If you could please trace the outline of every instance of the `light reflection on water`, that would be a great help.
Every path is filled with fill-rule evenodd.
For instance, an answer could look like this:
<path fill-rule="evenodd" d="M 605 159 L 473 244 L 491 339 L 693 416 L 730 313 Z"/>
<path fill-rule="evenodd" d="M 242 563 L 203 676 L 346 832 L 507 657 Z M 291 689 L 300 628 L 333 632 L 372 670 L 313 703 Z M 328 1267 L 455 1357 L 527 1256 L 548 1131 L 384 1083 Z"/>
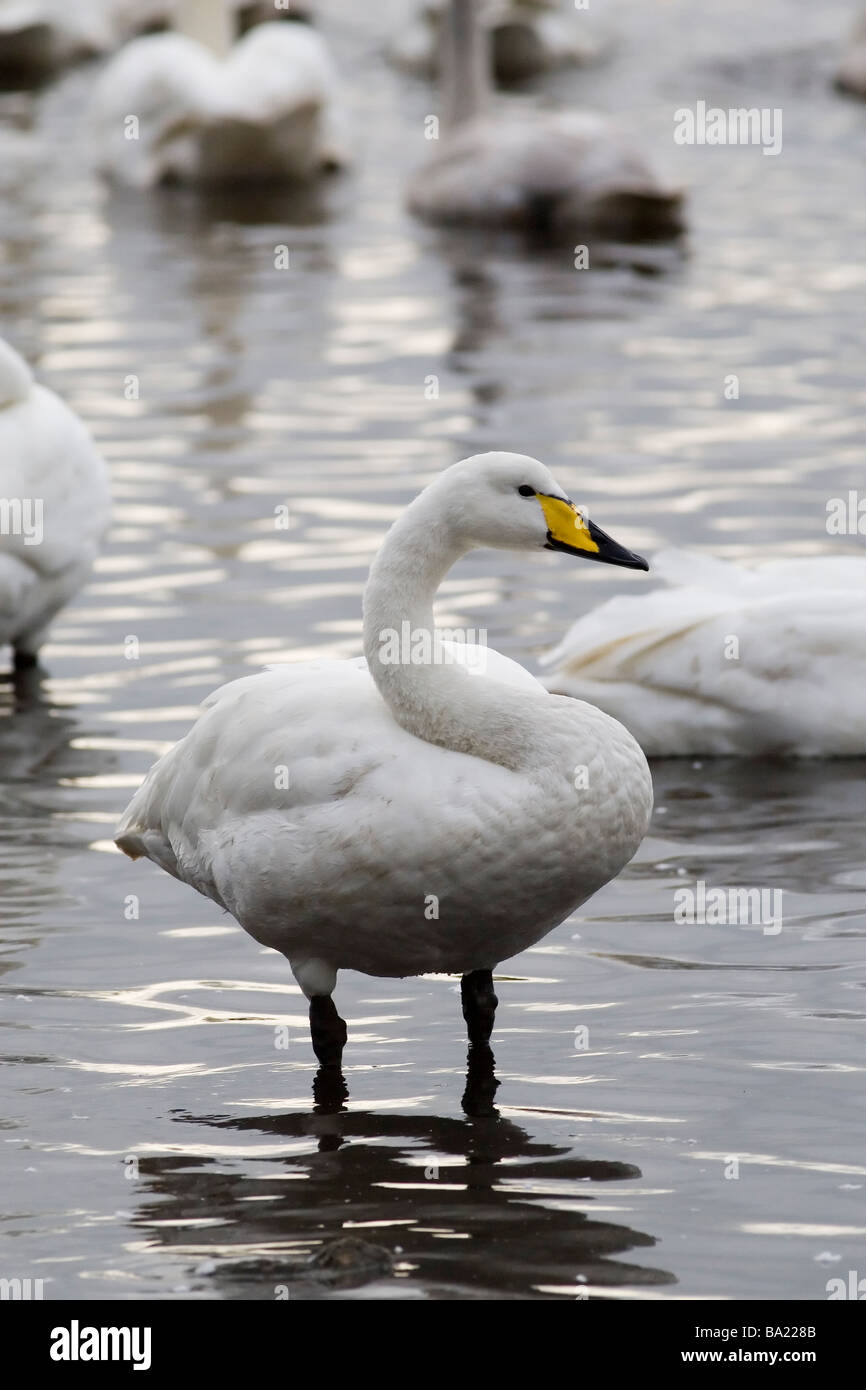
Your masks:
<path fill-rule="evenodd" d="M 359 171 L 303 199 L 108 195 L 91 179 L 78 116 L 92 76 L 76 71 L 32 103 L 33 127 L 19 131 L 0 99 L 0 134 L 17 145 L 2 167 L 0 298 L 5 330 L 92 426 L 112 466 L 116 523 L 90 590 L 61 619 L 45 656 L 48 678 L 0 685 L 0 956 L 5 1094 L 2 1274 L 46 1278 L 49 1296 L 273 1298 L 277 1284 L 302 1297 L 606 1296 L 823 1298 L 828 1248 L 846 1271 L 864 1261 L 860 1130 L 863 1011 L 862 767 L 660 763 L 654 830 L 630 870 L 548 939 L 501 971 L 496 1077 L 466 1077 L 462 1021 L 453 980 L 341 980 L 351 1096 L 314 1095 L 304 1004 L 280 957 L 256 947 L 219 911 L 147 865 L 122 863 L 109 847 L 114 817 L 150 761 L 187 729 L 199 700 L 220 682 L 274 661 L 359 651 L 359 599 L 368 562 L 392 517 L 438 469 L 468 451 L 504 445 L 541 455 L 605 526 L 641 552 L 672 541 L 737 556 L 826 552 L 825 499 L 862 485 L 864 156 L 865 110 L 825 89 L 848 5 L 736 4 L 697 22 L 682 0 L 650 7 L 624 2 L 608 10 L 630 40 L 609 66 L 551 78 L 546 90 L 603 105 L 624 101 L 648 140 L 669 141 L 668 110 L 690 99 L 785 106 L 786 152 L 680 150 L 675 170 L 692 189 L 689 245 L 622 257 L 580 280 L 569 258 L 415 226 L 400 209 L 400 178 L 419 161 L 429 91 L 384 69 L 358 89 Z M 471 555 L 442 589 L 442 620 L 488 629 L 491 642 L 530 665 L 579 610 L 638 580 L 539 556 Z M 781 888 L 786 902 L 783 932 L 674 925 L 673 893 L 694 879 Z M 305 1258 L 342 1233 L 388 1248 L 391 1273 L 371 1265 L 342 1280 L 314 1273 Z M 375 58 L 395 6 L 384 1 L 332 28 L 345 73 Z M 779 51 L 780 15 L 796 15 L 797 49 Z M 291 245 L 291 271 L 273 270 L 276 244 Z M 727 373 L 740 375 L 740 400 L 723 399 Z"/>

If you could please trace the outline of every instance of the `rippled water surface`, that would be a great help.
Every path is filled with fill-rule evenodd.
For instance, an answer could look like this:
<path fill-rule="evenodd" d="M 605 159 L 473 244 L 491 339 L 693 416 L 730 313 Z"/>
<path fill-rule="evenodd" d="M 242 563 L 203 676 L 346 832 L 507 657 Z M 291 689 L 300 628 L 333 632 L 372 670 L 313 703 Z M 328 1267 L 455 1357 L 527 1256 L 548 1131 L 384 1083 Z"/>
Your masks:
<path fill-rule="evenodd" d="M 422 158 L 430 89 L 385 67 L 380 50 L 403 4 L 331 2 L 323 18 L 351 92 L 356 170 L 306 199 L 108 194 L 93 176 L 84 110 L 94 71 L 80 68 L 37 96 L 0 96 L 0 307 L 5 331 L 91 426 L 112 467 L 116 523 L 92 584 L 56 625 L 41 688 L 0 687 L 0 885 L 2 889 L 2 1275 L 44 1278 L 47 1297 L 369 1297 L 824 1298 L 827 1278 L 865 1266 L 863 769 L 859 763 L 766 765 L 673 761 L 656 766 L 657 806 L 652 832 L 631 867 L 539 946 L 500 968 L 496 1100 L 488 1077 L 466 1077 L 464 1033 L 455 981 L 341 978 L 338 999 L 349 1024 L 348 1098 L 314 1093 L 305 1004 L 282 958 L 257 946 L 215 907 L 145 863 L 128 864 L 109 845 L 117 814 L 153 758 L 185 731 L 200 699 L 220 682 L 278 660 L 359 652 L 359 602 L 367 565 L 388 522 L 439 468 L 472 450 L 506 446 L 542 456 L 604 527 L 638 550 L 685 543 L 737 558 L 856 549 L 825 534 L 825 501 L 863 483 L 866 108 L 829 89 L 836 47 L 856 8 L 846 3 L 593 3 L 593 20 L 621 37 L 609 63 L 535 84 L 547 96 L 617 109 L 691 193 L 688 244 L 576 273 L 570 247 L 543 253 L 415 226 L 401 208 L 403 180 Z M 491 642 L 529 665 L 587 606 L 648 579 L 540 557 L 479 553 L 462 562 L 442 590 L 441 620 L 488 629 Z M 784 108 L 784 152 L 675 147 L 671 111 L 696 101 Z M 675 924 L 674 892 L 694 880 L 782 890 L 784 930 Z M 307 1259 L 342 1234 L 376 1247 L 347 1272 L 323 1271 Z M 290 248 L 290 269 L 274 269 L 275 246 Z M 723 397 L 728 374 L 740 377 L 739 400 Z"/>

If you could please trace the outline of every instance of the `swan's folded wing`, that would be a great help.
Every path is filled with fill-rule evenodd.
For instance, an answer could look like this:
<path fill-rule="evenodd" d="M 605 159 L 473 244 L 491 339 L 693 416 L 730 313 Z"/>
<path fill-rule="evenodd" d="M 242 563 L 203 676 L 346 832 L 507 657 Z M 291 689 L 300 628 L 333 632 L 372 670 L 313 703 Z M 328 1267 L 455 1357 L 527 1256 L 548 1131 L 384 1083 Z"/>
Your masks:
<path fill-rule="evenodd" d="M 760 753 L 838 756 L 866 754 L 866 704 L 861 697 L 866 679 L 866 622 L 862 600 L 849 583 L 839 588 L 837 577 L 824 587 L 796 561 L 796 574 L 783 580 L 782 567 L 767 576 L 768 595 L 681 590 L 661 591 L 641 598 L 613 600 L 575 625 L 553 657 L 557 669 L 544 681 L 549 689 L 591 702 L 624 723 L 650 755 Z"/>
<path fill-rule="evenodd" d="M 300 826 L 314 809 L 346 796 L 361 778 L 395 756 L 394 743 L 412 737 L 397 727 L 373 686 L 363 660 L 291 663 L 220 687 L 205 701 L 199 719 L 187 735 L 154 765 L 126 810 L 116 836 L 117 845 L 132 858 L 145 856 L 219 902 L 217 845 L 238 825 L 249 824 L 255 817 L 277 816 L 282 832 Z"/>
<path fill-rule="evenodd" d="M 287 891 L 306 883 L 311 894 L 339 864 L 343 875 L 368 873 L 370 863 L 392 863 L 399 855 L 406 814 L 419 822 L 411 843 L 422 847 L 434 831 L 447 836 L 458 822 L 468 843 L 494 803 L 509 807 L 509 772 L 486 763 L 482 780 L 472 758 L 426 743 L 400 727 L 378 692 L 362 659 L 351 661 L 313 661 L 282 666 L 228 684 L 211 694 L 191 731 L 154 766 L 134 796 L 117 831 L 116 844 L 132 858 L 145 856 L 245 920 L 245 905 L 256 900 L 258 921 L 278 915 Z M 477 678 L 517 685 L 546 699 L 543 687 L 521 668 L 496 652 L 484 649 L 488 670 Z M 449 805 L 449 819 L 434 810 L 445 802 Z"/>
<path fill-rule="evenodd" d="M 866 592 L 866 559 L 855 556 L 780 559 L 751 570 L 707 555 L 671 548 L 653 555 L 650 574 L 669 586 L 646 593 L 619 596 L 600 605 L 576 621 L 559 644 L 542 658 L 542 666 L 557 668 L 557 673 L 583 674 L 597 680 L 620 679 L 631 672 L 635 658 L 696 631 L 710 619 L 725 613 L 740 613 L 751 605 L 786 598 L 793 613 L 833 610 L 834 601 L 821 599 L 822 594 Z M 549 689 L 561 689 L 555 677 L 544 680 Z M 766 615 L 757 622 L 770 622 Z"/>

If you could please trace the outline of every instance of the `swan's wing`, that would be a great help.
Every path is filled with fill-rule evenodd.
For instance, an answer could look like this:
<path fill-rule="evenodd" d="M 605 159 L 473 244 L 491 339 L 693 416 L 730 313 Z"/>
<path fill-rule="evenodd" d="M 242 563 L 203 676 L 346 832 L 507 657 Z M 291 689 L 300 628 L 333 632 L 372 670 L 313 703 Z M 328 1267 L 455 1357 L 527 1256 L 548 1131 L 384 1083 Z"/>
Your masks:
<path fill-rule="evenodd" d="M 702 571 L 706 588 L 659 590 L 645 596 L 612 600 L 576 623 L 550 659 L 557 669 L 545 682 L 548 689 L 590 701 L 625 724 L 649 754 L 772 752 L 836 755 L 866 753 L 866 704 L 859 695 L 866 680 L 865 562 L 855 557 L 782 561 L 724 584 L 729 566 L 717 564 Z M 662 569 L 672 577 L 676 565 L 665 563 Z"/>
<path fill-rule="evenodd" d="M 788 596 L 793 609 L 802 595 L 808 609 L 820 592 L 866 592 L 866 559 L 854 556 L 783 559 L 749 569 L 709 556 L 671 548 L 653 555 L 650 573 L 668 586 L 647 593 L 614 597 L 576 621 L 553 650 L 542 658 L 542 665 L 575 671 L 587 671 L 597 666 L 596 677 L 615 676 L 634 655 L 689 632 L 693 627 L 726 612 L 739 612 L 742 607 Z"/>
<path fill-rule="evenodd" d="M 105 66 L 96 85 L 92 107 L 92 123 L 99 146 L 99 163 L 102 171 L 132 186 L 145 187 L 153 185 L 180 154 L 172 148 L 187 136 L 190 128 L 212 105 L 220 85 L 220 65 L 201 45 L 181 34 L 163 33 L 141 37 L 124 46 Z"/>
<path fill-rule="evenodd" d="M 311 662 L 282 667 L 229 683 L 212 693 L 203 703 L 201 715 L 188 734 L 154 765 L 126 810 L 117 833 L 117 844 L 133 858 L 144 855 L 218 901 L 204 842 L 210 829 L 221 826 L 228 814 L 237 819 L 278 806 L 287 818 L 304 808 L 339 796 L 363 772 L 365 735 L 374 748 L 388 744 L 377 724 L 378 710 L 370 695 L 371 682 L 362 662 Z"/>
<path fill-rule="evenodd" d="M 665 639 L 685 633 L 693 626 L 729 608 L 740 581 L 740 571 L 734 566 L 717 561 L 706 563 L 702 556 L 670 551 L 653 557 L 651 573 L 678 587 L 655 589 L 648 593 L 623 595 L 610 599 L 575 622 L 558 645 L 542 658 L 542 666 L 555 666 L 563 672 L 592 672 L 599 679 L 618 671 L 635 655 Z"/>
<path fill-rule="evenodd" d="M 209 697 L 192 731 L 154 766 L 129 805 L 117 833 L 117 844 L 132 857 L 145 856 L 233 912 L 241 920 L 270 921 L 279 911 L 273 904 L 314 886 L 319 873 L 369 876 L 378 864 L 389 864 L 396 881 L 410 845 L 422 852 L 434 833 L 472 846 L 484 821 L 513 814 L 513 776 L 505 769 L 426 743 L 401 728 L 380 696 L 363 660 L 292 663 L 224 686 Z M 542 687 L 507 658 L 487 653 L 497 678 L 520 684 L 547 698 Z M 310 908 L 294 902 L 296 913 Z"/>

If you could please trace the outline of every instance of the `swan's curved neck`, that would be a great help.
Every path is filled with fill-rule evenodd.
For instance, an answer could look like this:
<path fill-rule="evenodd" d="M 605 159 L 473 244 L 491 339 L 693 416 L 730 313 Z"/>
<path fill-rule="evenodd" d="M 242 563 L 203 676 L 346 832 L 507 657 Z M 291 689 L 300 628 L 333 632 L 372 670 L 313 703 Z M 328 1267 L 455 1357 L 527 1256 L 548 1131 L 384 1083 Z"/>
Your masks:
<path fill-rule="evenodd" d="M 440 56 L 444 122 L 449 129 L 476 116 L 486 107 L 490 89 L 490 57 L 488 37 L 479 14 L 479 0 L 450 0 L 443 18 Z"/>
<path fill-rule="evenodd" d="M 226 57 L 233 46 L 235 37 L 233 19 L 227 0 L 180 0 L 177 9 L 176 29 L 186 36 L 197 41 L 207 48 L 217 57 Z"/>
<path fill-rule="evenodd" d="M 530 756 L 531 726 L 526 694 L 503 683 L 487 680 L 481 672 L 455 663 L 448 648 L 441 645 L 433 614 L 433 600 L 443 576 L 470 546 L 458 539 L 443 516 L 442 499 L 430 488 L 412 503 L 390 530 L 372 566 L 364 597 L 364 644 L 366 660 L 372 676 L 399 725 L 425 741 L 473 755 L 515 769 L 523 767 Z"/>

